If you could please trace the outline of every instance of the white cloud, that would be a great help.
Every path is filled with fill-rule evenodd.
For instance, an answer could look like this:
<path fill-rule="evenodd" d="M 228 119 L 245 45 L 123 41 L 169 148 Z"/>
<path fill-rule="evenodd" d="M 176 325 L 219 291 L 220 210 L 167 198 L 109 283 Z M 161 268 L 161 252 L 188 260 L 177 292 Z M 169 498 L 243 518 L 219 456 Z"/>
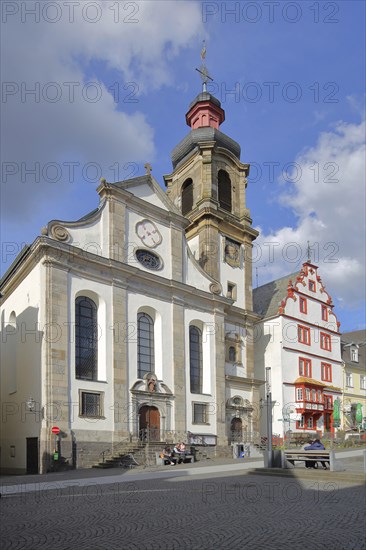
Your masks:
<path fill-rule="evenodd" d="M 296 227 L 284 227 L 268 234 L 261 233 L 257 243 L 261 253 L 257 265 L 266 263 L 265 276 L 262 270 L 260 284 L 296 271 L 307 257 L 307 244 L 309 240 L 312 251 L 312 259 L 319 267 L 319 272 L 331 295 L 347 308 L 357 308 L 365 298 L 365 203 L 365 122 L 358 124 L 349 124 L 340 121 L 332 130 L 321 134 L 316 145 L 305 150 L 296 157 L 294 166 L 287 183 L 281 182 L 282 190 L 279 196 L 279 202 L 293 210 L 297 217 Z"/>
<path fill-rule="evenodd" d="M 92 71 L 92 62 L 98 60 L 119 73 L 121 79 L 116 85 L 123 98 L 136 92 L 148 92 L 149 87 L 157 88 L 170 83 L 168 62 L 202 33 L 202 22 L 198 4 L 189 2 L 121 2 L 58 3 L 60 19 L 52 24 L 47 19 L 57 18 L 56 3 L 47 3 L 50 7 L 43 13 L 43 3 L 24 2 L 16 15 L 8 15 L 3 35 L 4 45 L 2 52 L 3 80 L 8 93 L 3 104 L 3 138 L 2 155 L 3 163 L 3 181 L 2 190 L 3 218 L 11 224 L 21 216 L 23 224 L 35 218 L 41 207 L 52 201 L 69 201 L 75 192 L 75 185 L 70 185 L 70 162 L 77 162 L 74 174 L 81 181 L 82 169 L 94 162 L 101 167 L 101 174 L 110 181 L 115 181 L 118 167 L 120 180 L 131 173 L 126 165 L 129 161 L 141 163 L 155 160 L 154 133 L 138 103 L 125 103 L 123 112 L 119 111 L 110 92 Z M 40 5 L 40 21 L 22 11 Z M 99 15 L 94 5 L 99 6 L 101 16 L 96 23 L 90 21 Z M 87 179 L 93 179 L 98 171 L 90 169 Z M 25 92 L 36 88 L 39 98 Z M 25 172 L 36 167 L 36 176 Z M 70 14 L 70 4 L 75 4 L 74 15 Z M 129 82 L 134 84 L 123 90 L 123 85 Z M 88 12 L 84 10 L 86 3 L 91 6 Z M 96 86 L 88 86 L 89 81 L 94 81 Z"/>

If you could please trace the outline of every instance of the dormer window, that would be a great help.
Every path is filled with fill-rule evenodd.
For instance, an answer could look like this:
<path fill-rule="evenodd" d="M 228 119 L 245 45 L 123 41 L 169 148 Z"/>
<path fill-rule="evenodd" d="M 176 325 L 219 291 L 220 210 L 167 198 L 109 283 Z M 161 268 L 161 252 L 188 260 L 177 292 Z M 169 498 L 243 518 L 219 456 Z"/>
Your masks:
<path fill-rule="evenodd" d="M 358 362 L 358 349 L 355 347 L 351 347 L 350 351 L 351 355 L 351 361 L 354 362 Z"/>

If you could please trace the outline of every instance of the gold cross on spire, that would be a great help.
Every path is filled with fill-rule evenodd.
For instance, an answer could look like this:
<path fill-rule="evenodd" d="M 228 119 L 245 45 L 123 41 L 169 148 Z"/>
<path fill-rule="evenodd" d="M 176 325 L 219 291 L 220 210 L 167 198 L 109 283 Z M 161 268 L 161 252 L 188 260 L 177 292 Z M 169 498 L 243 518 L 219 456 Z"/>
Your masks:
<path fill-rule="evenodd" d="M 203 45 L 200 56 L 202 61 L 202 65 L 201 65 L 200 69 L 195 69 L 200 73 L 203 85 L 203 92 L 207 92 L 207 84 L 208 80 L 214 81 L 212 80 L 214 79 L 210 77 L 205 63 L 206 55 L 207 51 L 206 50 L 205 40 L 203 40 Z"/>

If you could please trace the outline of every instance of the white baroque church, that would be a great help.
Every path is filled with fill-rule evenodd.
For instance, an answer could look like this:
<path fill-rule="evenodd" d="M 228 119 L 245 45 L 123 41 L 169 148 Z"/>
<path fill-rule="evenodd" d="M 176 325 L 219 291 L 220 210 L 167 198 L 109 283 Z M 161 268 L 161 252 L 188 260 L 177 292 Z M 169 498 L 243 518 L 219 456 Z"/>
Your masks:
<path fill-rule="evenodd" d="M 1 321 L 2 343 L 1 396 L 2 403 L 1 466 L 4 472 L 48 472 L 56 449 L 72 459 L 75 467 L 91 466 L 100 460 L 101 453 L 125 441 L 172 442 L 183 440 L 188 444 L 203 445 L 214 453 L 232 453 L 230 446 L 233 441 L 252 441 L 259 432 L 259 390 L 263 380 L 255 378 L 253 330 L 260 317 L 252 311 L 252 242 L 257 237 L 246 203 L 246 190 L 249 165 L 240 161 L 240 145 L 219 130 L 226 115 L 217 98 L 204 91 L 191 104 L 185 118 L 191 131 L 172 151 L 172 173 L 164 177 L 166 193 L 152 176 L 148 164 L 145 175 L 114 183 L 102 179 L 98 188 L 99 202 L 97 208 L 77 221 L 51 220 L 31 245 L 24 248 L 1 280 Z"/>

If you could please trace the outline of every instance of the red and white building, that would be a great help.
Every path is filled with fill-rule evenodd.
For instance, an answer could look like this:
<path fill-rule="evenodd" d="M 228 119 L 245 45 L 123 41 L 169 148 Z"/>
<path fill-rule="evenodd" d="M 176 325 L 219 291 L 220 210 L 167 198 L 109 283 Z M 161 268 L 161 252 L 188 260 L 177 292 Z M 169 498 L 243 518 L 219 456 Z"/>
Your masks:
<path fill-rule="evenodd" d="M 302 266 L 300 271 L 257 288 L 253 293 L 253 310 L 262 316 L 262 320 L 258 323 L 255 341 L 255 368 L 258 379 L 268 369 L 273 408 L 273 433 L 284 437 L 292 432 L 307 432 L 323 436 L 325 432 L 334 432 L 335 428 L 333 409 L 335 400 L 341 397 L 342 377 L 342 366 L 339 323 L 333 309 L 332 299 L 318 274 L 318 267 L 307 260 Z M 261 427 L 263 432 L 267 416 L 263 413 Z M 263 397 L 268 392 L 263 387 Z"/>

